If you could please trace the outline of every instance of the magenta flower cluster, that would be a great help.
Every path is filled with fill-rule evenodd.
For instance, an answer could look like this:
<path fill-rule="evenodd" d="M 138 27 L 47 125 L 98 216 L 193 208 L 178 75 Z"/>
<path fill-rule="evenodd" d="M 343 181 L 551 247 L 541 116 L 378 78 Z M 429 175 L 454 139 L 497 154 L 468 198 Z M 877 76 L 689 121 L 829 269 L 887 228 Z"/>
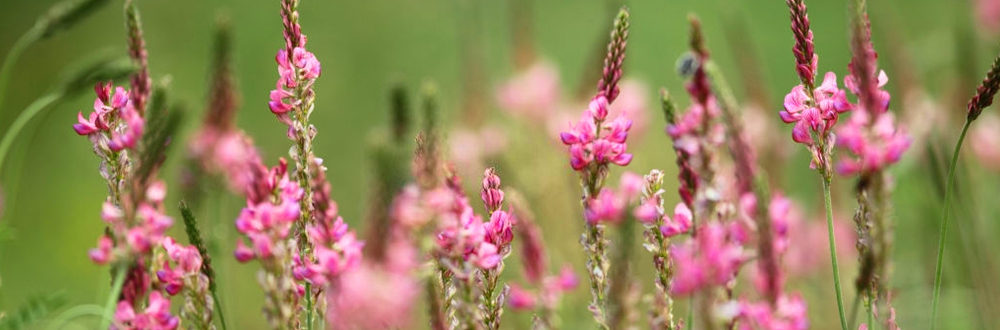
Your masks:
<path fill-rule="evenodd" d="M 143 132 L 144 126 L 144 120 L 130 102 L 129 92 L 122 87 L 116 87 L 113 95 L 111 89 L 111 82 L 103 85 L 99 84 L 94 88 L 98 95 L 94 103 L 94 111 L 85 118 L 82 112 L 78 113 L 78 123 L 73 125 L 74 130 L 80 135 L 89 136 L 95 145 L 104 146 L 114 152 L 134 148 L 136 143 Z"/>
<path fill-rule="evenodd" d="M 331 215 L 318 223 L 308 225 L 306 229 L 308 237 L 314 244 L 315 248 L 314 253 L 315 261 L 305 259 L 302 265 L 295 270 L 296 279 L 308 279 L 312 284 L 321 286 L 329 284 L 346 271 L 357 266 L 361 260 L 361 254 L 364 243 L 356 239 L 354 232 L 349 229 L 347 225 L 337 212 L 337 207 L 335 203 L 331 207 Z"/>
<path fill-rule="evenodd" d="M 888 77 L 882 70 L 877 77 L 877 90 L 872 95 L 875 107 L 869 110 L 863 104 L 859 104 L 858 111 L 855 111 L 845 124 L 838 129 L 837 145 L 841 146 L 855 156 L 851 158 L 841 159 L 836 166 L 836 170 L 843 175 L 850 175 L 880 171 L 886 167 L 899 161 L 905 151 L 910 147 L 912 140 L 904 128 L 896 126 L 894 115 L 888 111 L 890 98 L 889 93 L 881 89 L 888 83 Z M 858 82 L 852 74 L 845 78 L 845 86 L 856 95 L 862 95 Z"/>
<path fill-rule="evenodd" d="M 491 269 L 497 266 L 503 257 L 501 249 L 509 245 L 513 237 L 512 226 L 513 219 L 508 212 L 501 210 L 494 211 L 488 222 L 483 222 L 479 215 L 475 214 L 468 200 L 462 192 L 459 181 L 454 177 L 449 180 L 448 188 L 440 188 L 435 194 L 435 200 L 431 202 L 432 208 L 436 210 L 439 220 L 436 238 L 438 253 L 457 276 L 468 276 L 472 270 L 454 262 L 463 261 L 469 265 L 484 269 Z M 484 193 L 487 197 L 500 195 L 493 193 Z M 488 176 L 484 181 L 491 180 Z"/>
<path fill-rule="evenodd" d="M 796 85 L 786 96 L 784 102 L 784 110 L 779 112 L 780 118 L 786 123 L 795 123 L 792 135 L 794 141 L 811 147 L 815 142 L 813 137 L 825 137 L 831 132 L 841 113 L 851 110 L 853 106 L 847 100 L 845 92 L 837 87 L 837 75 L 829 71 L 825 76 L 822 84 L 809 94 L 809 90 L 804 85 Z"/>
<path fill-rule="evenodd" d="M 610 163 L 622 166 L 628 165 L 632 159 L 632 154 L 626 152 L 627 147 L 626 142 L 632 123 L 625 115 L 621 115 L 609 122 L 605 122 L 608 116 L 608 100 L 602 93 L 593 98 L 589 105 L 588 110 L 584 112 L 579 122 L 572 126 L 569 131 L 562 132 L 560 136 L 562 143 L 569 147 L 570 163 L 574 170 L 580 171 L 594 164 L 599 167 L 605 167 Z"/>
<path fill-rule="evenodd" d="M 145 309 L 138 313 L 134 308 L 129 301 L 120 301 L 114 315 L 115 322 L 110 329 L 117 330 L 173 330 L 179 327 L 180 319 L 170 314 L 170 300 L 162 295 L 159 291 L 152 291 L 149 297 L 149 303 Z"/>
<path fill-rule="evenodd" d="M 671 294 L 679 296 L 687 296 L 706 287 L 724 285 L 731 280 L 747 258 L 742 246 L 733 239 L 731 229 L 717 223 L 712 222 L 703 225 L 698 228 L 697 236 L 692 239 L 678 245 L 673 245 L 670 250 L 670 256 L 676 266 L 674 276 L 670 286 Z"/>
<path fill-rule="evenodd" d="M 270 170 L 268 177 L 262 182 L 271 192 L 271 196 L 263 196 L 262 200 L 247 199 L 247 205 L 241 212 L 236 221 L 236 227 L 239 232 L 247 236 L 250 245 L 248 247 L 242 240 L 238 241 L 234 254 L 238 261 L 245 262 L 255 259 L 267 260 L 274 257 L 275 245 L 285 241 L 288 237 L 293 225 L 299 218 L 299 202 L 302 197 L 302 188 L 295 182 L 289 179 L 287 171 L 287 162 L 281 160 L 279 164 Z"/>
<path fill-rule="evenodd" d="M 293 48 L 293 52 L 290 57 L 286 49 L 279 50 L 275 58 L 278 65 L 279 78 L 276 84 L 276 89 L 270 92 L 269 108 L 278 118 L 282 122 L 290 126 L 294 125 L 288 113 L 297 107 L 301 106 L 301 101 L 295 92 L 296 89 L 304 90 L 309 89 L 321 73 L 321 65 L 315 56 L 304 48 L 304 42 L 299 47 Z"/>

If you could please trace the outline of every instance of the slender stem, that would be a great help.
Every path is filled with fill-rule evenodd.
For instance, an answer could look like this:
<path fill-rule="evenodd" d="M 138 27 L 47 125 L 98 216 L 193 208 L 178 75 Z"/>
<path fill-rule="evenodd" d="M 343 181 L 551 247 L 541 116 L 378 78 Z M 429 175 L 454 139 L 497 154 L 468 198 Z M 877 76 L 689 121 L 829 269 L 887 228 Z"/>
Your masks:
<path fill-rule="evenodd" d="M 44 109 L 62 97 L 64 93 L 58 92 L 53 92 L 39 98 L 33 102 L 23 111 L 20 114 L 11 125 L 3 136 L 2 140 L 0 140 L 0 173 L 2 173 L 3 165 L 10 148 L 18 134 L 31 119 L 37 115 Z M 0 89 L 0 94 L 2 94 L 2 89 Z"/>
<path fill-rule="evenodd" d="M 693 330 L 694 320 L 693 315 L 695 299 L 693 295 L 689 301 L 689 306 L 687 315 L 686 320 L 686 330 Z"/>
<path fill-rule="evenodd" d="M 312 292 L 311 288 L 311 284 L 307 282 L 305 285 L 306 299 L 306 326 L 307 330 L 313 330 L 313 320 L 314 318 Z"/>
<path fill-rule="evenodd" d="M 214 303 L 215 309 L 219 317 L 220 322 L 223 330 L 227 330 L 227 328 L 224 316 L 223 310 L 222 310 L 218 296 L 215 291 L 212 291 L 212 295 Z"/>
<path fill-rule="evenodd" d="M 875 330 L 874 315 L 874 303 L 875 305 L 874 295 L 870 293 L 868 296 L 866 304 L 867 316 L 867 324 L 870 330 Z"/>
<path fill-rule="evenodd" d="M 120 295 L 123 286 L 127 271 L 129 268 L 127 263 L 123 263 L 118 266 L 112 287 L 106 304 L 104 310 L 100 328 L 98 329 L 108 329 L 111 323 L 112 317 Z"/>
<path fill-rule="evenodd" d="M 971 121 L 967 120 L 964 125 L 958 140 L 954 148 L 949 167 L 949 173 L 945 188 L 944 205 L 942 216 L 940 233 L 935 270 L 935 276 L 932 303 L 932 313 L 931 330 L 935 329 L 937 318 L 938 304 L 940 296 L 940 289 L 943 275 L 942 271 L 945 243 L 947 235 L 948 225 L 948 220 L 951 204 L 951 198 L 954 182 L 956 166 L 959 156 L 960 151 L 970 125 Z"/>
<path fill-rule="evenodd" d="M 11 76 L 13 66 L 18 60 L 26 48 L 40 38 L 40 29 L 32 28 L 18 39 L 9 51 L 6 56 L 3 63 L 0 67 L 0 109 L 3 109 L 4 102 L 7 86 Z"/>
<path fill-rule="evenodd" d="M 823 188 L 827 223 L 829 239 L 830 251 L 835 290 L 839 314 L 842 330 L 848 330 L 847 323 L 843 301 L 839 270 L 839 266 L 837 258 L 836 242 L 833 223 L 831 190 L 830 189 L 831 181 L 825 173 L 823 176 Z"/>

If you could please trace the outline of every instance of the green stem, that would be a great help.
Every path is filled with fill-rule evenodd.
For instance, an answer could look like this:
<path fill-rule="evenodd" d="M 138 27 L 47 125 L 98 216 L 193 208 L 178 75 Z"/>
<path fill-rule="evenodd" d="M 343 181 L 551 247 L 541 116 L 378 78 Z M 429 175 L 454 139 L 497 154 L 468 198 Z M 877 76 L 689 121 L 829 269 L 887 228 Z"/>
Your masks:
<path fill-rule="evenodd" d="M 873 294 L 869 294 L 866 304 L 867 316 L 867 324 L 870 330 L 874 330 L 876 329 L 874 321 L 874 306 L 875 302 Z"/>
<path fill-rule="evenodd" d="M 843 301 L 839 270 L 839 266 L 837 258 L 836 242 L 833 223 L 831 190 L 830 189 L 831 181 L 826 174 L 823 174 L 823 188 L 826 216 L 831 259 L 837 303 L 842 330 L 848 330 L 847 323 Z"/>
<path fill-rule="evenodd" d="M 694 320 L 693 315 L 694 317 L 694 305 L 695 301 L 694 296 L 692 296 L 689 301 L 689 306 L 687 315 L 686 320 L 686 330 L 693 330 Z"/>
<path fill-rule="evenodd" d="M 949 167 L 949 173 L 945 188 L 944 205 L 942 216 L 940 233 L 935 270 L 935 276 L 932 303 L 932 313 L 931 330 L 935 329 L 937 318 L 938 304 L 940 296 L 940 290 L 942 279 L 942 268 L 943 264 L 945 243 L 947 235 L 948 225 L 948 218 L 950 211 L 952 194 L 957 163 L 960 151 L 970 125 L 971 121 L 967 120 L 964 125 L 959 138 L 954 148 Z"/>
<path fill-rule="evenodd" d="M 112 287 L 106 304 L 104 309 L 103 316 L 99 329 L 108 329 L 111 323 L 112 317 L 120 295 L 126 276 L 127 271 L 129 268 L 127 263 L 123 263 L 118 266 Z"/>
<path fill-rule="evenodd" d="M 313 307 L 313 303 L 311 285 L 308 281 L 305 285 L 306 299 L 306 326 L 307 330 L 313 330 L 313 320 L 314 316 Z"/>
<path fill-rule="evenodd" d="M 3 109 L 5 92 L 12 73 L 12 66 L 16 63 L 28 46 L 32 44 L 40 38 L 40 29 L 32 28 L 18 39 L 12 47 L 6 56 L 3 63 L 0 67 L 0 109 Z"/>
<path fill-rule="evenodd" d="M 28 106 L 15 120 L 8 129 L 0 142 L 0 173 L 2 173 L 3 165 L 10 148 L 18 134 L 30 120 L 41 112 L 45 108 L 61 98 L 64 94 L 61 92 L 53 92 L 37 99 Z M 2 89 L 0 89 L 0 94 L 2 94 Z"/>
<path fill-rule="evenodd" d="M 223 330 L 227 330 L 227 328 L 225 320 L 223 311 L 220 304 L 218 296 L 215 291 L 212 291 L 212 295 L 214 302 L 215 309 L 219 317 L 220 322 Z"/>

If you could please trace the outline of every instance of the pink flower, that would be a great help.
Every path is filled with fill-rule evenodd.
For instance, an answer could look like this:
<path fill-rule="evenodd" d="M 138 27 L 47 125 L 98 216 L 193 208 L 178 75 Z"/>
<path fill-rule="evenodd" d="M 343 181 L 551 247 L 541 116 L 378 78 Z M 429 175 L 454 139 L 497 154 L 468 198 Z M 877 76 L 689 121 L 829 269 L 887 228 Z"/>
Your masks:
<path fill-rule="evenodd" d="M 494 168 L 490 168 L 485 171 L 482 183 L 482 189 L 480 194 L 481 198 L 484 203 L 487 210 L 491 212 L 498 210 L 503 202 L 504 196 L 504 192 L 499 189 L 500 185 L 500 178 L 497 176 Z"/>
<path fill-rule="evenodd" d="M 630 133 L 634 135 L 642 135 L 645 131 L 648 125 L 648 107 L 649 87 L 641 81 L 632 79 L 626 79 L 620 83 L 620 94 L 612 105 L 609 106 L 609 116 L 616 117 L 627 117 L 633 121 Z"/>
<path fill-rule="evenodd" d="M 328 306 L 326 315 L 330 329 L 341 330 L 373 330 L 406 329 L 413 327 L 411 315 L 417 301 L 421 296 L 421 285 L 409 271 L 396 272 L 366 262 L 348 271 L 329 287 L 326 296 Z"/>
<path fill-rule="evenodd" d="M 984 116 L 979 119 L 982 123 L 972 127 L 969 136 L 969 143 L 974 155 L 978 158 L 980 164 L 993 171 L 1000 172 L 1000 117 L 992 116 Z"/>
<path fill-rule="evenodd" d="M 980 24 L 990 32 L 995 33 L 1000 30 L 1000 1 L 994 0 L 977 0 L 976 3 L 975 11 Z"/>
<path fill-rule="evenodd" d="M 602 95 L 598 95 L 592 100 L 588 109 L 583 115 L 580 121 L 569 130 L 560 134 L 560 138 L 563 144 L 569 147 L 571 165 L 574 170 L 581 171 L 592 163 L 600 167 L 605 167 L 610 163 L 622 166 L 628 165 L 632 159 L 632 155 L 626 152 L 626 140 L 633 121 L 624 116 L 620 116 L 609 123 L 604 122 L 608 115 L 608 100 Z"/>
<path fill-rule="evenodd" d="M 90 250 L 89 255 L 92 261 L 96 264 L 103 265 L 107 263 L 111 259 L 113 246 L 113 242 L 109 237 L 105 236 L 101 236 L 98 241 L 98 244 L 96 248 Z"/>
<path fill-rule="evenodd" d="M 512 77 L 500 87 L 497 93 L 498 99 L 501 109 L 513 115 L 534 123 L 543 123 L 552 115 L 552 111 L 557 105 L 560 95 L 560 83 L 558 69 L 546 62 L 537 62 L 526 70 Z"/>
<path fill-rule="evenodd" d="M 140 114 L 129 104 L 118 111 L 125 124 L 125 128 L 120 132 L 116 130 L 111 133 L 111 140 L 108 144 L 109 148 L 114 151 L 119 151 L 123 149 L 134 149 L 136 143 L 142 136 L 144 129 L 144 120 Z M 116 96 L 120 94 L 116 93 Z"/>
<path fill-rule="evenodd" d="M 732 241 L 723 224 L 709 223 L 701 226 L 697 237 L 682 244 L 671 246 L 670 255 L 675 263 L 675 273 L 670 286 L 671 295 L 686 296 L 707 286 L 716 285 L 723 285 L 733 277 L 744 260 L 742 247 Z"/>
<path fill-rule="evenodd" d="M 692 214 L 689 208 L 683 203 L 679 203 L 675 206 L 673 219 L 672 219 L 664 214 L 663 219 L 665 224 L 659 228 L 661 232 L 665 237 L 672 237 L 689 231 L 692 225 Z"/>
<path fill-rule="evenodd" d="M 905 129 L 896 127 L 893 114 L 889 113 L 878 115 L 873 124 L 869 113 L 859 111 L 852 115 L 847 124 L 838 129 L 838 136 L 837 145 L 845 148 L 853 154 L 855 158 L 843 159 L 836 165 L 838 173 L 845 175 L 878 171 L 899 161 L 905 151 L 910 147 L 912 140 Z"/>
<path fill-rule="evenodd" d="M 486 241 L 500 247 L 508 247 L 513 239 L 513 217 L 509 212 L 498 210 L 491 215 L 490 221 L 485 223 Z"/>
<path fill-rule="evenodd" d="M 777 330 L 801 330 L 808 329 L 809 324 L 807 314 L 807 309 L 805 301 L 799 296 L 780 296 L 776 302 L 776 306 L 772 308 L 771 304 L 767 302 L 754 303 L 740 302 L 740 311 L 737 317 L 742 330 L 762 329 Z"/>
<path fill-rule="evenodd" d="M 812 138 L 813 134 L 825 137 L 836 123 L 840 114 L 851 109 L 852 105 L 847 101 L 846 94 L 838 88 L 836 76 L 833 72 L 827 72 L 822 85 L 816 88 L 813 95 L 807 95 L 805 87 L 801 85 L 795 87 L 786 95 L 784 103 L 784 110 L 779 112 L 781 119 L 786 123 L 796 123 L 793 132 L 793 141 L 811 146 L 814 142 Z"/>
<path fill-rule="evenodd" d="M 177 328 L 179 324 L 179 319 L 170 314 L 170 301 L 164 297 L 157 291 L 152 291 L 150 294 L 148 307 L 141 314 L 136 314 L 129 302 L 125 301 L 120 302 L 114 316 L 115 320 L 112 329 L 131 330 L 173 330 Z"/>
<path fill-rule="evenodd" d="M 499 253 L 497 246 L 488 242 L 483 242 L 475 249 L 475 253 L 469 256 L 468 261 L 482 269 L 491 269 L 496 267 L 502 259 L 502 257 Z"/>
<path fill-rule="evenodd" d="M 561 291 L 566 292 L 574 290 L 579 284 L 579 279 L 576 274 L 571 267 L 566 266 L 562 268 L 557 278 L 556 287 Z"/>
<path fill-rule="evenodd" d="M 73 127 L 77 134 L 82 135 L 87 135 L 95 133 L 101 130 L 98 126 L 101 125 L 100 120 L 98 113 L 94 112 L 91 113 L 87 119 L 82 114 L 82 112 L 78 112 L 78 123 L 73 125 Z"/>
<path fill-rule="evenodd" d="M 235 254 L 237 260 L 244 262 L 248 260 L 248 252 L 252 252 L 252 257 L 266 259 L 273 256 L 272 248 L 275 242 L 283 241 L 288 235 L 293 223 L 299 218 L 299 202 L 303 194 L 302 188 L 294 181 L 290 180 L 287 174 L 287 163 L 282 160 L 279 165 L 272 168 L 269 178 L 262 178 L 267 190 L 274 192 L 278 198 L 275 205 L 269 198 L 258 203 L 248 198 L 248 204 L 241 212 L 235 223 L 237 230 L 246 236 L 251 244 L 252 249 L 245 246 L 242 242 L 238 242 Z"/>
<path fill-rule="evenodd" d="M 588 223 L 595 224 L 603 222 L 617 223 L 622 220 L 627 205 L 625 200 L 615 192 L 609 189 L 605 188 L 594 198 L 588 199 L 584 215 Z"/>
<path fill-rule="evenodd" d="M 294 94 L 295 89 L 301 85 L 306 87 L 307 93 L 311 93 L 311 87 L 316 78 L 321 74 L 321 65 L 315 56 L 302 47 L 297 47 L 292 50 L 292 57 L 289 61 L 288 50 L 283 49 L 278 52 L 275 59 L 278 64 L 279 79 L 276 83 L 276 88 L 269 93 L 270 100 L 268 104 L 271 112 L 275 114 L 281 122 L 289 125 L 291 131 L 292 125 L 288 112 L 295 108 L 302 105 L 303 100 L 297 99 L 303 96 Z M 307 112 L 312 109 L 302 109 Z"/>
<path fill-rule="evenodd" d="M 507 298 L 507 302 L 512 309 L 517 310 L 531 310 L 535 308 L 537 304 L 537 300 L 534 294 L 513 283 L 510 287 L 509 295 Z"/>
<path fill-rule="evenodd" d="M 842 159 L 837 165 L 836 171 L 843 175 L 850 175 L 880 171 L 898 161 L 911 144 L 912 140 L 904 128 L 896 126 L 893 114 L 888 112 L 890 94 L 882 89 L 889 79 L 882 70 L 877 77 L 877 85 L 870 89 L 862 91 L 856 78 L 852 75 L 845 78 L 845 85 L 860 99 L 870 98 L 870 102 L 861 102 L 872 104 L 872 106 L 860 105 L 859 110 L 854 113 L 846 125 L 839 128 L 838 133 L 837 145 L 846 148 L 855 157 L 848 159 Z M 853 71 L 856 65 L 853 61 L 849 67 Z M 875 107 L 869 110 L 865 107 Z"/>

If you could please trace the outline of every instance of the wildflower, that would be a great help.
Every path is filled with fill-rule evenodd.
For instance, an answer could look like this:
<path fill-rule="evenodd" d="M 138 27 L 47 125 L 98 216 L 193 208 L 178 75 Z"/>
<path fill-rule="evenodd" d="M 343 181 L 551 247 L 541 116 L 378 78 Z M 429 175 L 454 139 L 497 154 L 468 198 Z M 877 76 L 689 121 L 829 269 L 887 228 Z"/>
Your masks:
<path fill-rule="evenodd" d="M 497 93 L 499 103 L 502 109 L 514 116 L 523 118 L 535 123 L 546 122 L 552 114 L 551 109 L 555 108 L 560 96 L 560 82 L 557 68 L 547 62 L 537 62 L 530 67 L 512 77 L 501 86 Z"/>
<path fill-rule="evenodd" d="M 804 300 L 799 296 L 780 296 L 774 306 L 767 302 L 755 303 L 741 302 L 737 319 L 740 320 L 740 329 L 748 330 L 755 329 L 784 330 L 801 330 L 808 329 L 808 322 L 806 304 Z"/>
<path fill-rule="evenodd" d="M 678 203 L 675 207 L 674 212 L 674 216 L 672 219 L 665 214 L 663 216 L 664 224 L 659 229 L 664 236 L 669 238 L 689 231 L 692 225 L 692 220 L 693 216 L 689 208 L 684 203 Z"/>
<path fill-rule="evenodd" d="M 537 300 L 534 294 L 515 284 L 510 287 L 508 303 L 513 310 L 531 310 L 535 308 L 537 304 Z"/>
<path fill-rule="evenodd" d="M 837 122 L 840 113 L 848 111 L 851 107 L 846 98 L 846 94 L 837 87 L 836 75 L 832 72 L 827 72 L 822 85 L 816 88 L 812 96 L 808 95 L 806 88 L 802 85 L 795 86 L 790 93 L 786 95 L 784 103 L 784 111 L 779 112 L 781 119 L 786 123 L 795 123 L 793 130 L 793 139 L 797 142 L 811 147 L 814 143 L 813 136 L 826 136 Z"/>
<path fill-rule="evenodd" d="M 682 244 L 673 246 L 670 250 L 670 257 L 675 263 L 676 271 L 670 285 L 670 290 L 672 295 L 686 296 L 706 286 L 717 285 L 723 285 L 735 276 L 736 272 L 745 259 L 741 246 L 731 241 L 726 230 L 721 224 L 709 223 L 700 227 L 697 237 Z"/>
<path fill-rule="evenodd" d="M 971 129 L 969 140 L 974 155 L 979 159 L 979 163 L 993 171 L 1000 171 L 1000 118 L 993 116 L 989 116 L 982 119 L 984 123 Z"/>
<path fill-rule="evenodd" d="M 303 290 L 293 277 L 294 260 L 298 258 L 294 249 L 294 240 L 288 239 L 292 226 L 300 214 L 299 203 L 303 196 L 303 189 L 295 182 L 290 180 L 287 171 L 287 162 L 282 158 L 267 174 L 254 183 L 265 194 L 261 196 L 250 195 L 247 200 L 247 205 L 241 212 L 235 223 L 238 231 L 246 236 L 249 246 L 242 240 L 238 240 L 234 255 L 238 261 L 245 262 L 255 259 L 259 260 L 263 266 L 258 276 L 258 280 L 265 293 L 264 314 L 270 325 L 276 328 L 286 327 L 294 323 L 298 300 Z"/>
<path fill-rule="evenodd" d="M 331 329 L 340 330 L 356 330 L 365 329 L 376 330 L 409 328 L 412 322 L 410 315 L 420 291 L 419 284 L 413 276 L 406 271 L 400 272 L 390 270 L 378 265 L 365 262 L 341 275 L 337 282 L 330 287 L 331 293 L 327 295 L 327 318 Z"/>
<path fill-rule="evenodd" d="M 170 314 L 170 300 L 164 297 L 157 291 L 150 292 L 148 307 L 141 313 L 136 313 L 131 304 L 125 301 L 119 302 L 114 317 L 115 323 L 111 328 L 118 330 L 172 330 L 177 329 L 180 322 L 178 318 Z"/>
<path fill-rule="evenodd" d="M 633 121 L 626 117 L 620 116 L 605 126 L 604 122 L 608 113 L 608 100 L 602 95 L 598 95 L 591 101 L 588 111 L 584 113 L 580 121 L 569 130 L 560 134 L 561 142 L 569 147 L 571 159 L 571 165 L 574 170 L 581 171 L 595 163 L 598 169 L 605 167 L 611 163 L 622 166 L 628 165 L 631 161 L 632 155 L 626 152 L 626 140 Z"/>

